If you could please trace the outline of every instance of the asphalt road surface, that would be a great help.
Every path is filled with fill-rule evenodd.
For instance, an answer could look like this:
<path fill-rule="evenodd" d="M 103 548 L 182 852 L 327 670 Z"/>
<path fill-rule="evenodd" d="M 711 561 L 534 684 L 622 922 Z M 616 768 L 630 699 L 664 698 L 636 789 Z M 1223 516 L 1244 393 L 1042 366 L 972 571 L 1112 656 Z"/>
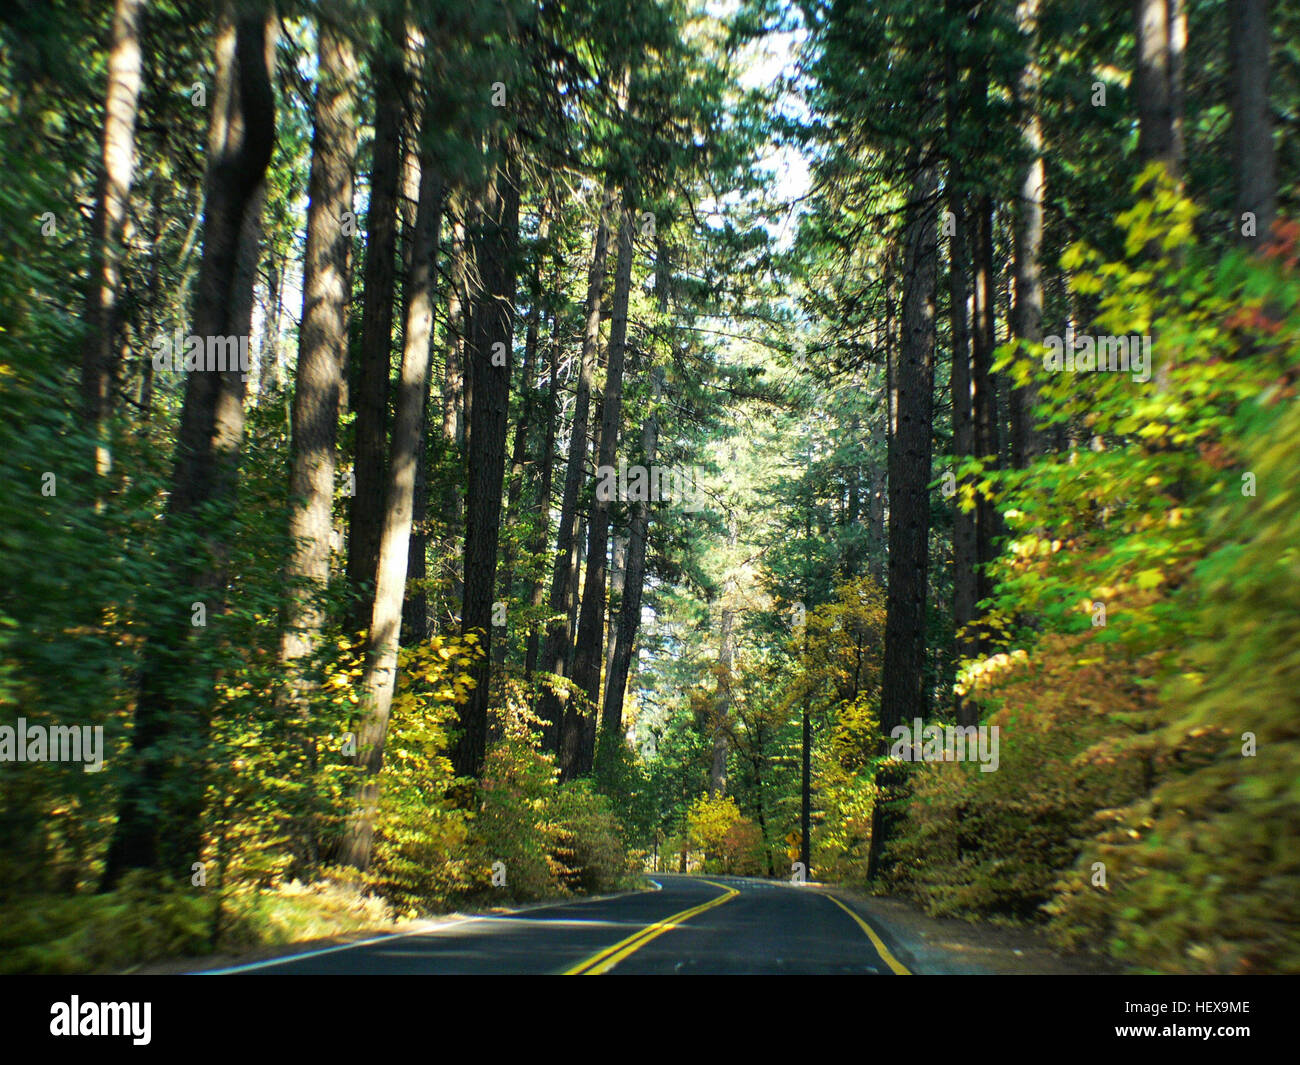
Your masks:
<path fill-rule="evenodd" d="M 737 974 L 909 974 L 879 933 L 851 904 L 817 888 L 763 880 L 655 874 L 659 889 L 540 907 L 512 914 L 480 916 L 449 923 L 436 929 L 295 954 L 209 972 L 264 974 Z"/>

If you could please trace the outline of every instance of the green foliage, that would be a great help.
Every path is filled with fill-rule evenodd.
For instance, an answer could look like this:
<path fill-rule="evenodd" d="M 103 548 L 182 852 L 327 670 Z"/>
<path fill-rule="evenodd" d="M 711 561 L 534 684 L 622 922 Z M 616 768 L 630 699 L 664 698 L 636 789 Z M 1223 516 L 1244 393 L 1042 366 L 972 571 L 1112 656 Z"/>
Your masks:
<path fill-rule="evenodd" d="M 1196 568 L 1194 594 L 1185 600 L 1199 637 L 1178 652 L 1155 719 L 1159 780 L 1147 795 L 1108 814 L 1102 828 L 1060 884 L 1058 899 L 1051 908 L 1063 942 L 1104 941 L 1112 953 L 1157 969 L 1187 972 L 1300 972 L 1300 783 L 1300 570 L 1300 481 L 1292 443 L 1300 437 L 1300 411 L 1288 385 L 1272 389 L 1241 413 L 1251 426 L 1242 440 L 1241 464 L 1257 476 L 1261 493 L 1254 499 L 1228 494 L 1204 516 L 1217 544 Z M 1293 314 L 1272 338 L 1300 350 L 1300 323 Z M 1106 891 L 1086 890 L 1082 885 L 1094 862 L 1106 863 Z"/>
<path fill-rule="evenodd" d="M 1141 689 L 1131 683 L 1126 661 L 1112 654 L 1082 666 L 1077 659 L 1080 637 L 1045 637 L 1034 656 L 1003 654 L 989 660 L 972 697 L 998 708 L 984 723 L 999 730 L 998 770 L 984 774 L 975 762 L 931 762 L 918 767 L 909 775 L 912 791 L 903 832 L 889 849 L 896 860 L 891 876 L 896 887 L 918 898 L 932 914 L 1029 917 L 1052 896 L 1059 871 L 1073 863 L 1100 810 L 1140 794 L 1143 768 L 1139 755 L 1115 752 L 1110 746 L 1115 715 L 1141 710 Z"/>
<path fill-rule="evenodd" d="M 490 888 L 493 863 L 502 862 L 506 865 L 508 896 L 518 899 L 538 898 L 554 892 L 560 869 L 551 851 L 557 829 L 550 813 L 559 773 L 552 756 L 541 752 L 537 735 L 515 715 L 503 738 L 489 749 L 477 788 L 478 804 L 474 819 L 470 885 L 486 892 Z"/>
<path fill-rule="evenodd" d="M 521 705 L 512 701 L 501 714 L 504 736 L 490 748 L 476 790 L 478 801 L 472 823 L 466 891 L 502 897 L 491 881 L 494 864 L 505 864 L 505 896 L 521 900 L 575 892 L 607 891 L 629 885 L 631 874 L 624 829 L 608 798 L 597 791 L 593 783 L 581 779 L 557 785 L 558 771 L 552 755 L 541 752 L 536 720 Z"/>
<path fill-rule="evenodd" d="M 1300 895 L 1297 691 L 1295 575 L 1300 493 L 1292 454 L 1300 427 L 1293 391 L 1300 337 L 1294 227 L 1263 258 L 1233 254 L 1213 264 L 1192 240 L 1192 207 L 1160 185 L 1121 219 L 1130 261 L 1106 262 L 1086 248 L 1069 253 L 1080 291 L 1098 294 L 1098 329 L 1154 336 L 1155 375 L 1147 386 L 1120 374 L 1042 375 L 1042 420 L 1082 422 L 1095 437 L 1095 446 L 1041 459 L 1026 471 L 991 475 L 1001 491 L 1012 539 L 998 570 L 994 623 L 1013 652 L 966 664 L 961 686 L 1002 726 L 1001 769 L 992 775 L 944 764 L 920 770 L 903 839 L 901 882 L 937 912 L 1028 914 L 1041 905 L 1062 943 L 1102 947 L 1117 958 L 1163 971 L 1234 972 L 1300 969 L 1295 900 Z M 1253 758 L 1243 754 L 1252 735 L 1259 746 Z"/>
<path fill-rule="evenodd" d="M 456 781 L 448 754 L 457 707 L 464 702 L 473 683 L 469 665 L 481 652 L 474 644 L 457 638 L 438 636 L 414 647 L 403 648 L 399 657 L 399 681 L 392 708 L 392 723 L 385 749 L 382 798 L 372 871 L 377 888 L 401 910 L 416 911 L 463 889 L 473 880 L 468 853 L 469 814 L 455 804 L 451 794 Z"/>
<path fill-rule="evenodd" d="M 818 787 L 818 809 L 812 832 L 810 859 L 819 880 L 865 883 L 869 853 L 872 812 L 879 795 L 872 770 L 879 732 L 876 710 L 877 696 L 863 692 L 840 708 L 829 742 L 816 752 L 813 774 Z"/>
<path fill-rule="evenodd" d="M 563 785 L 556 792 L 551 811 L 555 827 L 552 854 L 559 882 L 569 891 L 588 893 L 606 892 L 628 887 L 633 883 L 632 868 L 623 838 L 625 831 L 610 799 L 597 791 L 591 781 L 577 780 Z"/>
<path fill-rule="evenodd" d="M 6 907 L 0 935 L 0 971 L 60 973 L 113 970 L 132 963 L 174 956 L 201 954 L 209 948 L 213 912 L 212 899 L 199 892 L 164 886 L 144 872 L 134 872 L 112 893 L 45 900 L 39 907 L 28 904 Z"/>
<path fill-rule="evenodd" d="M 722 795 L 702 795 L 691 805 L 686 818 L 686 837 L 689 848 L 703 853 L 703 871 L 733 875 L 759 875 L 763 870 L 763 841 L 757 825 L 743 816 L 734 798 Z"/>

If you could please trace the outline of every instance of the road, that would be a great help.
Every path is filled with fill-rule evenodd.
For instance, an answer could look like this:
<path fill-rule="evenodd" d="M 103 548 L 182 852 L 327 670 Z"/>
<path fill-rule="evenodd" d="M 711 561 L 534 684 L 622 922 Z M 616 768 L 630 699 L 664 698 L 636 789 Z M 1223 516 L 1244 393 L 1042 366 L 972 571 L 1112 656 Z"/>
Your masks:
<path fill-rule="evenodd" d="M 448 923 L 433 930 L 381 938 L 211 971 L 215 973 L 408 975 L 415 974 L 905 974 L 909 973 L 874 927 L 848 903 L 814 887 L 753 879 L 655 874 L 660 889 L 544 906 L 509 914 L 478 916 Z"/>

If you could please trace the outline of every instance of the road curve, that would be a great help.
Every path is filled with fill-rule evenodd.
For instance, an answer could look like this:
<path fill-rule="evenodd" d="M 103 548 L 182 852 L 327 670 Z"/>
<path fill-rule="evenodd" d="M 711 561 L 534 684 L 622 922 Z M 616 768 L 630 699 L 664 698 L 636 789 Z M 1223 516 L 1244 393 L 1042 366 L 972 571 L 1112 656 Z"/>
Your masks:
<path fill-rule="evenodd" d="M 375 975 L 455 974 L 558 974 L 581 975 L 715 974 L 905 974 L 909 973 L 873 926 L 850 905 L 817 888 L 755 879 L 655 874 L 660 889 L 550 905 L 510 914 L 481 916 L 454 922 L 430 931 L 393 936 L 209 971 L 213 973 Z"/>

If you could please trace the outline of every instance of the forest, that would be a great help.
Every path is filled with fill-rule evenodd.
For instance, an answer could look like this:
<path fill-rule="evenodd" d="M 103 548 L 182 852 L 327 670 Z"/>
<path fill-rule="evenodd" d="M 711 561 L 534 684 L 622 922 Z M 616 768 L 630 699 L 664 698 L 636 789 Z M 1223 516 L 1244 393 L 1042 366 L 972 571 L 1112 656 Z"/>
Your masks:
<path fill-rule="evenodd" d="M 1132 972 L 1300 972 L 1300 116 L 1300 5 L 1293 0 L 68 0 L 9 0 L 0 15 L 0 973 L 114 972 L 159 959 L 228 955 L 434 915 L 634 890 L 659 871 L 816 882 L 898 899 L 932 916 L 1027 928 Z"/>

